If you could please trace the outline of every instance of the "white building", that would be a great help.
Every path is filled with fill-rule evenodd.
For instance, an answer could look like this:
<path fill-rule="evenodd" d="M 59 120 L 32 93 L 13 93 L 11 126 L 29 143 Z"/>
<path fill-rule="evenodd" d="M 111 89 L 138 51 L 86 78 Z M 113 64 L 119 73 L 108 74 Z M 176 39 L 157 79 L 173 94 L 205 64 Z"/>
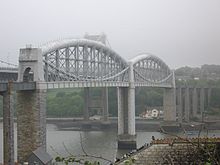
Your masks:
<path fill-rule="evenodd" d="M 140 115 L 140 117 L 148 119 L 153 119 L 160 118 L 162 116 L 163 112 L 164 111 L 160 111 L 156 109 L 151 109 L 153 110 L 147 110 L 143 113 Z"/>

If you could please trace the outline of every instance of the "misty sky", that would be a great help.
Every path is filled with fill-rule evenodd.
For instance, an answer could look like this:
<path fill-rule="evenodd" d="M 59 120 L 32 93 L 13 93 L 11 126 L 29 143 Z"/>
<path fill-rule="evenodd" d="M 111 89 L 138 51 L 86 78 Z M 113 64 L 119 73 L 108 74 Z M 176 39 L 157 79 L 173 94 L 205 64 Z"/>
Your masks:
<path fill-rule="evenodd" d="M 98 34 L 103 32 L 106 34 L 112 48 L 125 59 L 129 59 L 143 52 L 148 52 L 158 56 L 162 59 L 172 68 L 183 66 L 199 66 L 205 63 L 210 64 L 220 64 L 220 0 L 0 0 L 0 59 L 14 63 L 18 63 L 18 50 L 28 44 L 39 45 L 58 38 L 77 37 L 83 36 L 86 32 L 90 34 Z"/>

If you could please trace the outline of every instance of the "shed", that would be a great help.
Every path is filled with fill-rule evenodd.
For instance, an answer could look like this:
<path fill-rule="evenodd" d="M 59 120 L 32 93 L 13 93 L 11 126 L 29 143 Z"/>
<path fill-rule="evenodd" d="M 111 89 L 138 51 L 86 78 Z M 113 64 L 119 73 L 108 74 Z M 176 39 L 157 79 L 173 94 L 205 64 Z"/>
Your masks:
<path fill-rule="evenodd" d="M 32 152 L 28 158 L 28 163 L 31 165 L 52 165 L 52 159 L 53 159 L 46 151 L 45 152 L 43 148 L 40 147 L 34 151 L 32 151 Z"/>

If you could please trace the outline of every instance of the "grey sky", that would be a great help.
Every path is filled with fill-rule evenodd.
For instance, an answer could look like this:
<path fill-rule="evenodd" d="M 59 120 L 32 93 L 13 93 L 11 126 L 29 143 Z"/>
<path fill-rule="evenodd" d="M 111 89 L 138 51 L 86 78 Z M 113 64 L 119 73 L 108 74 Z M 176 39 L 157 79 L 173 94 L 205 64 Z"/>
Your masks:
<path fill-rule="evenodd" d="M 220 64 L 220 0 L 0 0 L 0 59 L 6 60 L 10 62 L 17 63 L 18 53 L 19 48 L 23 47 L 27 44 L 39 45 L 55 39 L 76 36 L 82 36 L 87 32 L 93 34 L 104 32 L 107 36 L 110 43 L 111 47 L 123 57 L 128 59 L 142 52 L 149 52 L 156 55 L 162 59 L 172 68 L 188 65 L 191 66 L 199 66 L 204 63 L 211 64 Z"/>

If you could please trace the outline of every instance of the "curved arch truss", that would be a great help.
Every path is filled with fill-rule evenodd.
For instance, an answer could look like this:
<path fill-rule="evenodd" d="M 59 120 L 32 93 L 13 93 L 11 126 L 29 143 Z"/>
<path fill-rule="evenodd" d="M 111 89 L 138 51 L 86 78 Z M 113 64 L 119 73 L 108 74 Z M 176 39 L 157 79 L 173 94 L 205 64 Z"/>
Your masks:
<path fill-rule="evenodd" d="M 176 85 L 173 82 L 173 73 L 170 69 L 162 60 L 157 57 L 153 55 L 146 54 L 142 54 L 138 56 L 131 60 L 132 66 L 133 64 L 134 76 L 134 82 L 137 83 L 142 83 L 151 85 L 156 86 L 172 86 Z"/>
<path fill-rule="evenodd" d="M 42 47 L 44 66 L 45 76 L 45 81 L 89 81 L 93 80 L 112 81 L 128 81 L 128 72 L 129 68 L 126 61 L 123 59 L 115 52 L 103 44 L 95 41 L 84 39 L 67 39 L 69 40 L 64 40 L 51 43 L 46 46 Z"/>

